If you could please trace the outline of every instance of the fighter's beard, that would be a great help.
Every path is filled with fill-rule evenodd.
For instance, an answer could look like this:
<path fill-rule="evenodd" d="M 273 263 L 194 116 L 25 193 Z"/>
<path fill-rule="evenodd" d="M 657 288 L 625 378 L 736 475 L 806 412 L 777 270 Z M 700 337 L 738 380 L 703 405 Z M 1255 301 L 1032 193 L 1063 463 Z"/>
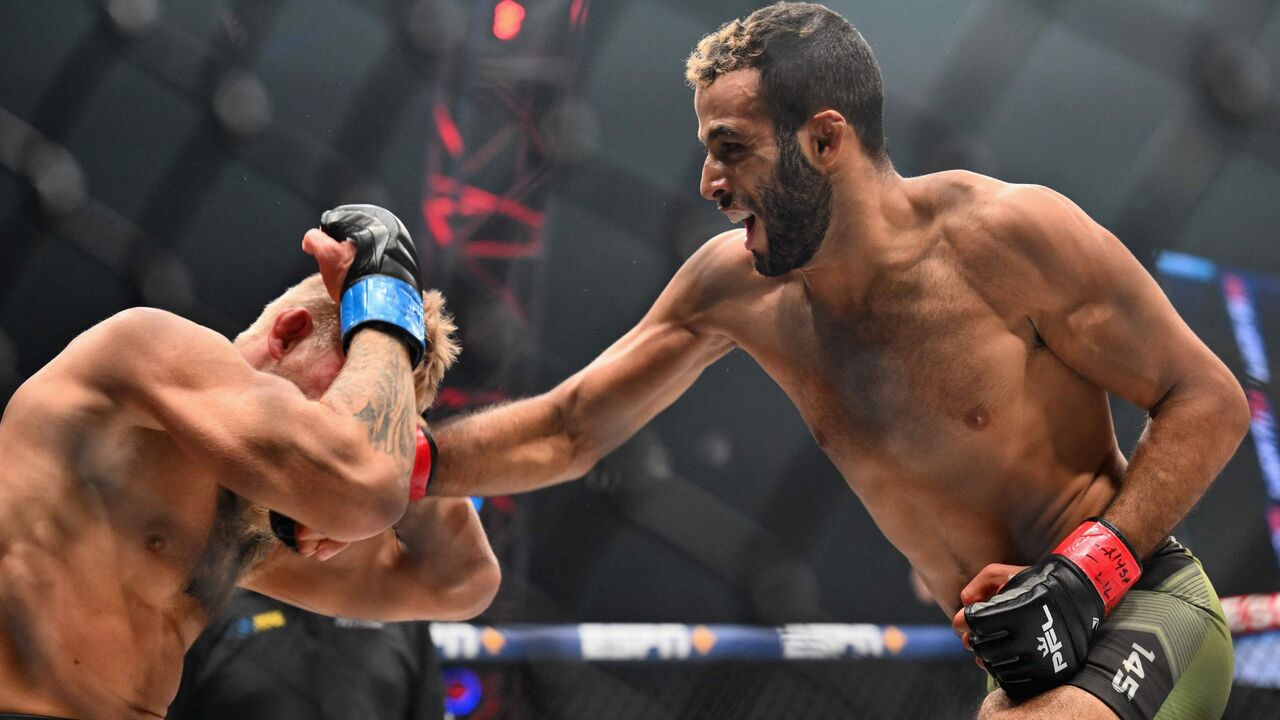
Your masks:
<path fill-rule="evenodd" d="M 772 182 L 762 188 L 759 201 L 751 197 L 747 197 L 747 204 L 767 230 L 767 254 L 753 253 L 755 270 L 765 276 L 778 276 L 802 266 L 810 260 L 822 242 L 830 223 L 832 190 L 830 181 L 810 165 L 803 156 L 795 133 L 789 133 L 779 139 L 780 154 Z"/>

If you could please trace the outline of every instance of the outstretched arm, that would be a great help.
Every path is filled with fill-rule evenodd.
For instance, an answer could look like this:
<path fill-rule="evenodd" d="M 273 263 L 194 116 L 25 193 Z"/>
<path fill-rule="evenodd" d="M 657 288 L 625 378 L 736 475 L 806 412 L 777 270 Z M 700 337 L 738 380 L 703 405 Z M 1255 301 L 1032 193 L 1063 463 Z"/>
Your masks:
<path fill-rule="evenodd" d="M 603 456 L 614 449 L 685 392 L 703 370 L 734 347 L 732 341 L 707 321 L 708 311 L 718 303 L 723 289 L 724 241 L 715 238 L 688 260 L 641 321 L 588 366 L 544 394 L 486 410 L 443 424 L 435 435 L 441 452 L 437 474 L 427 492 L 439 495 L 491 495 L 529 491 L 582 476 Z"/>
<path fill-rule="evenodd" d="M 1141 558 L 1151 552 L 1185 516 L 1233 454 L 1248 428 L 1249 412 L 1241 387 L 1227 368 L 1183 322 L 1151 276 L 1115 237 L 1105 230 L 1064 197 L 1045 189 L 1025 187 L 1008 191 L 1015 195 L 1000 226 L 1028 264 L 1026 277 L 1037 277 L 1035 292 L 1027 295 L 1033 323 L 1049 349 L 1068 366 L 1104 389 L 1147 411 L 1150 421 L 1137 446 L 1120 490 L 1103 515 L 1125 535 Z"/>

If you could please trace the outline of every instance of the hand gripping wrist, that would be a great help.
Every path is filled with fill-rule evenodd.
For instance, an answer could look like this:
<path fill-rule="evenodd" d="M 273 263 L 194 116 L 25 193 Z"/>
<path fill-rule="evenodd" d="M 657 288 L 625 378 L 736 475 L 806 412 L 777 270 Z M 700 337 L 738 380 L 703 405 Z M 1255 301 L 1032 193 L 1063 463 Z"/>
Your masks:
<path fill-rule="evenodd" d="M 349 240 L 355 245 L 356 253 L 344 279 L 341 300 L 341 329 L 344 349 L 348 348 L 354 334 L 364 327 L 371 326 L 397 337 L 409 348 L 411 364 L 416 368 L 425 355 L 425 325 L 416 248 L 405 227 L 395 215 L 386 209 L 371 205 L 345 205 L 325 212 L 321 218 L 321 230 L 338 240 Z"/>
<path fill-rule="evenodd" d="M 1091 518 L 1079 526 L 1053 550 L 1053 554 L 1065 559 L 1078 569 L 1096 592 L 1104 606 L 1104 614 L 1109 614 L 1118 602 L 1140 577 L 1142 573 L 1141 564 L 1129 543 L 1114 525 L 1102 518 Z"/>
<path fill-rule="evenodd" d="M 425 497 L 427 487 L 434 474 L 435 458 L 439 455 L 433 438 L 424 428 L 418 427 L 417 434 L 415 460 L 410 479 L 409 498 L 410 502 L 415 502 Z M 296 533 L 296 522 L 291 518 L 272 509 L 269 513 L 269 522 L 272 533 L 285 546 L 296 552 L 298 548 Z"/>

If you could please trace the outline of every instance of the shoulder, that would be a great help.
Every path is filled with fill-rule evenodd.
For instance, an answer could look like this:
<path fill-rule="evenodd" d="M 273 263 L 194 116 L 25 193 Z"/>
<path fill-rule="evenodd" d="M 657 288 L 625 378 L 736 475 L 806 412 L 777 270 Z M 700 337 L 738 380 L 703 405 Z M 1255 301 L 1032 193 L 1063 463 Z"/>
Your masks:
<path fill-rule="evenodd" d="M 751 270 L 751 254 L 745 247 L 745 230 L 737 228 L 716 235 L 704 242 L 682 265 L 681 272 L 694 273 L 711 277 L 732 276 L 736 271 Z"/>
<path fill-rule="evenodd" d="M 1108 233 L 1067 197 L 1049 188 L 1040 185 L 999 183 L 986 188 L 974 198 L 970 216 L 972 222 L 971 233 L 966 236 L 973 249 L 1024 255 L 1032 259 L 1060 259 L 1065 254 L 1088 250 Z"/>
<path fill-rule="evenodd" d="M 712 237 L 701 246 L 682 264 L 658 302 L 664 310 L 686 325 L 705 325 L 708 330 L 722 331 L 727 318 L 733 314 L 733 309 L 745 303 L 752 303 L 773 286 L 778 284 L 776 279 L 763 277 L 754 270 L 752 255 L 745 247 L 745 230 L 734 229 Z"/>
<path fill-rule="evenodd" d="M 752 253 L 745 248 L 745 230 L 735 229 L 716 235 L 707 241 L 684 262 L 675 278 L 696 292 L 705 301 L 721 301 L 730 299 L 738 295 L 762 289 L 775 282 L 762 276 L 754 270 Z"/>
<path fill-rule="evenodd" d="M 177 334 L 184 335 L 213 333 L 206 328 L 170 312 L 154 308 L 144 307 L 134 307 L 119 312 L 90 329 L 85 335 L 92 333 L 102 340 L 107 340 L 123 338 L 136 339 L 141 337 L 154 336 L 159 340 L 167 336 Z"/>
<path fill-rule="evenodd" d="M 230 345 L 229 341 L 217 332 L 172 313 L 155 308 L 135 307 L 120 312 L 96 325 L 77 339 L 98 349 L 105 347 L 116 348 L 130 356 L 152 357 L 155 353 L 170 350 L 177 352 L 188 352 L 200 346 L 211 345 Z"/>
<path fill-rule="evenodd" d="M 133 308 L 116 314 L 84 331 L 46 365 L 24 382 L 14 395 L 6 409 L 6 422 L 19 417 L 38 418 L 44 423 L 58 417 L 80 417 L 87 414 L 95 416 L 120 411 L 119 392 L 125 384 L 136 384 L 136 378 L 156 374 L 159 365 L 150 350 L 168 342 L 185 347 L 191 347 L 190 337 L 180 338 L 173 330 L 192 324 L 170 313 L 146 308 Z"/>
<path fill-rule="evenodd" d="M 165 345 L 183 346 L 200 335 L 199 331 L 212 332 L 171 313 L 151 308 L 131 308 L 120 312 L 92 326 L 77 336 L 36 375 L 44 377 L 58 377 L 89 374 L 92 380 L 98 373 L 121 368 L 130 364 L 137 357 L 151 362 L 150 351 Z"/>
<path fill-rule="evenodd" d="M 194 366 L 231 357 L 235 350 L 228 339 L 212 330 L 169 312 L 157 309 L 139 307 L 121 311 L 79 335 L 50 365 L 48 369 L 75 377 L 84 383 L 110 392 L 145 381 L 149 384 L 173 379 L 170 370 L 185 372 Z"/>
<path fill-rule="evenodd" d="M 1020 285 L 1030 287 L 1047 275 L 1079 283 L 1087 283 L 1099 266 L 1116 260 L 1127 252 L 1115 238 L 1064 195 L 1040 185 L 1006 183 L 988 178 L 974 184 L 970 195 L 950 213 L 945 223 L 945 235 L 962 266 L 971 274 L 998 281 L 1015 274 Z"/>

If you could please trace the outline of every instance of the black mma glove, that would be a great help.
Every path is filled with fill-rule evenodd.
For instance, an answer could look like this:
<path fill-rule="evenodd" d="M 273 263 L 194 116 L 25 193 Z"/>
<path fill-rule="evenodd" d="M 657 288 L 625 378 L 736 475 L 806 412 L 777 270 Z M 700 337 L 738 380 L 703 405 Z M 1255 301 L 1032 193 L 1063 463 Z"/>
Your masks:
<path fill-rule="evenodd" d="M 964 609 L 973 649 L 993 677 L 1012 699 L 1022 700 L 1067 682 L 1083 665 L 1096 627 L 1141 576 L 1142 566 L 1127 541 L 1112 524 L 1100 518 L 1090 518 L 1059 544 L 1049 556 L 1011 578 L 997 595 Z"/>
<path fill-rule="evenodd" d="M 393 213 L 381 207 L 370 205 L 343 205 L 322 214 L 320 226 L 325 233 L 338 240 L 350 240 L 355 244 L 356 254 L 344 280 L 341 299 L 341 324 L 344 349 L 348 347 L 353 336 L 360 328 L 372 325 L 401 339 L 409 349 L 412 366 L 416 368 L 425 357 L 425 338 L 424 315 L 416 249 L 405 227 Z"/>

